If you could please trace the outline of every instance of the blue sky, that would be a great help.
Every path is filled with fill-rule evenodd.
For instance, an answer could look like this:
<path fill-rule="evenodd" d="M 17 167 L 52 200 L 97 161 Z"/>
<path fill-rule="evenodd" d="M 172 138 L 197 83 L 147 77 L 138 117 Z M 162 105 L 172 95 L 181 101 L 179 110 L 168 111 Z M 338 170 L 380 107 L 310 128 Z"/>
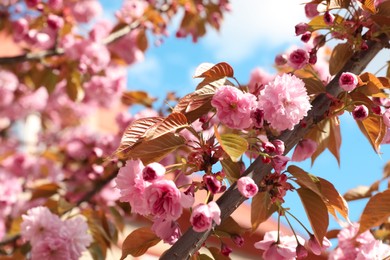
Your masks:
<path fill-rule="evenodd" d="M 195 45 L 190 39 L 176 39 L 173 35 L 165 40 L 161 46 L 156 47 L 151 44 L 144 61 L 133 66 L 129 69 L 128 84 L 129 88 L 147 90 L 154 96 L 164 98 L 166 91 L 174 91 L 181 96 L 194 90 L 196 82 L 192 77 L 196 67 L 203 62 L 217 63 L 223 61 L 230 63 L 234 68 L 236 76 L 241 83 L 247 83 L 250 72 L 254 67 L 261 67 L 269 72 L 273 72 L 272 66 L 275 55 L 284 51 L 292 44 L 300 45 L 299 38 L 294 36 L 294 25 L 306 20 L 300 0 L 287 0 L 265 1 L 254 0 L 238 1 L 232 1 L 232 12 L 227 15 L 219 33 L 211 31 Z M 384 164 L 390 159 L 390 146 L 382 146 L 382 155 L 378 156 L 372 149 L 365 137 L 360 133 L 356 124 L 349 114 L 345 114 L 342 118 L 342 133 L 343 141 L 341 149 L 341 163 L 340 167 L 330 153 L 326 152 L 320 156 L 312 168 L 309 161 L 299 165 L 307 171 L 331 181 L 342 195 L 348 190 L 359 185 L 369 185 L 381 177 Z M 304 211 L 296 194 L 288 193 L 285 206 L 291 208 L 293 213 L 309 226 Z M 363 209 L 363 202 L 351 202 L 350 207 L 352 221 L 357 221 Z M 386 62 L 385 58 L 390 56 L 389 51 L 379 54 L 377 59 L 367 69 L 374 72 Z M 339 228 L 338 224 L 331 219 L 330 228 Z M 114 6 L 110 5 L 110 9 L 118 5 L 118 0 Z M 177 22 L 174 22 L 173 28 L 177 28 Z"/>

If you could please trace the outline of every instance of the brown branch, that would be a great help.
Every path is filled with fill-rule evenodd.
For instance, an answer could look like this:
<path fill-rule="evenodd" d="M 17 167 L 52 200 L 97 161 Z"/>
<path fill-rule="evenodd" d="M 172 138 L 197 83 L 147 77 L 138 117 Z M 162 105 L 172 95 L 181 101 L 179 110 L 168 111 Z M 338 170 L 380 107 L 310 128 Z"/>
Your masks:
<path fill-rule="evenodd" d="M 16 56 L 8 57 L 0 57 L 0 65 L 7 65 L 14 64 L 27 61 L 39 61 L 45 58 L 55 56 L 61 56 L 65 53 L 64 49 L 60 48 L 53 49 L 36 52 L 28 53 Z M 139 21 L 144 18 L 140 18 L 140 20 L 136 20 L 132 23 L 125 26 L 116 31 L 112 32 L 109 36 L 102 40 L 103 45 L 108 45 L 121 38 L 136 28 L 140 27 L 141 22 Z"/>
<path fill-rule="evenodd" d="M 367 51 L 363 51 L 356 53 L 352 57 L 341 70 L 326 87 L 326 92 L 333 96 L 336 96 L 343 91 L 338 85 L 338 80 L 342 72 L 348 71 L 356 74 L 360 74 L 381 49 L 389 43 L 389 36 L 385 35 L 381 35 L 378 40 L 369 42 Z M 308 115 L 305 119 L 307 123 L 307 127 L 303 128 L 298 124 L 293 130 L 284 132 L 278 137 L 285 142 L 286 148 L 286 154 L 297 144 L 299 140 L 305 136 L 313 125 L 324 119 L 324 115 L 329 109 L 331 100 L 324 94 L 317 97 L 312 103 L 312 108 Z M 181 259 L 189 259 L 193 254 L 197 252 L 210 234 L 210 231 L 199 233 L 190 228 L 173 246 L 162 255 L 160 259 L 164 260 Z M 221 210 L 221 219 L 222 221 L 232 214 L 246 199 L 240 194 L 236 187 L 236 182 L 217 200 L 217 202 Z M 271 170 L 270 164 L 263 164 L 259 157 L 252 163 L 244 173 L 244 175 L 250 175 L 258 184 Z"/>

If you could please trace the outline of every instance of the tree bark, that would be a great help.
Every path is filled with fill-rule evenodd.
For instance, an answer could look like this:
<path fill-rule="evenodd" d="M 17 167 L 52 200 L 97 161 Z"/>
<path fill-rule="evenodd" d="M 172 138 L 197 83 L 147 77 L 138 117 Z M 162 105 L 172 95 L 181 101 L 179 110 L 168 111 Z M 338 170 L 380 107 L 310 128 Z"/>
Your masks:
<path fill-rule="evenodd" d="M 343 91 L 339 86 L 338 81 L 342 72 L 351 72 L 358 75 L 365 69 L 368 64 L 378 53 L 381 50 L 389 45 L 389 36 L 384 34 L 372 41 L 368 42 L 368 50 L 355 53 L 342 69 L 331 81 L 326 87 L 326 92 L 317 96 L 312 103 L 312 108 L 305 119 L 306 127 L 297 124 L 294 129 L 290 131 L 284 131 L 278 138 L 284 141 L 286 148 L 285 155 L 307 134 L 311 127 L 325 118 L 325 114 L 329 110 L 331 102 L 329 95 L 336 97 Z M 201 232 L 203 233 L 196 232 L 190 227 L 179 240 L 159 258 L 163 260 L 182 259 L 189 259 L 202 245 L 211 233 L 211 231 Z M 236 182 L 216 201 L 221 210 L 221 222 L 228 217 L 247 199 L 239 193 L 236 187 Z M 257 158 L 248 168 L 243 174 L 252 177 L 257 184 L 271 171 L 272 167 L 270 164 L 263 164 L 260 158 Z"/>

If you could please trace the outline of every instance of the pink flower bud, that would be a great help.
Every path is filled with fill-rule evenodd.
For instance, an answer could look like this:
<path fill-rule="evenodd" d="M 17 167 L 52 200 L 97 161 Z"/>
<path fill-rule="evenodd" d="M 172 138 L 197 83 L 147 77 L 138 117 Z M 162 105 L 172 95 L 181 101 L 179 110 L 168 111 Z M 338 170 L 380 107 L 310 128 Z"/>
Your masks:
<path fill-rule="evenodd" d="M 64 21 L 62 17 L 53 14 L 49 14 L 48 18 L 47 19 L 47 23 L 50 28 L 54 30 L 57 30 L 63 27 L 64 23 Z"/>
<path fill-rule="evenodd" d="M 220 209 L 217 204 L 213 201 L 207 204 L 200 204 L 194 207 L 190 218 L 190 221 L 193 227 L 193 230 L 197 232 L 203 232 L 207 230 L 211 229 L 213 220 L 217 225 L 219 225 L 221 221 L 220 216 L 221 212 Z"/>
<path fill-rule="evenodd" d="M 312 49 L 314 50 L 310 51 L 309 56 L 309 60 L 308 62 L 313 65 L 316 64 L 317 60 L 317 55 L 316 50 Z"/>
<path fill-rule="evenodd" d="M 275 59 L 275 63 L 277 66 L 281 66 L 285 65 L 288 61 L 286 55 L 284 54 L 280 54 L 276 56 Z"/>
<path fill-rule="evenodd" d="M 308 63 L 309 57 L 308 52 L 302 49 L 298 49 L 292 52 L 291 52 L 288 58 L 289 63 L 293 68 L 298 69 L 299 69 L 303 67 Z"/>
<path fill-rule="evenodd" d="M 306 248 L 303 245 L 299 244 L 298 245 L 296 248 L 296 255 L 297 259 L 303 259 L 307 257 L 308 256 L 308 252 Z"/>
<path fill-rule="evenodd" d="M 262 148 L 263 148 L 265 153 L 271 154 L 275 152 L 276 149 L 273 143 L 269 142 L 263 142 L 262 144 Z"/>
<path fill-rule="evenodd" d="M 309 30 L 309 25 L 306 23 L 300 23 L 296 25 L 295 28 L 295 32 L 297 36 L 300 35 L 304 34 L 305 33 Z"/>
<path fill-rule="evenodd" d="M 276 151 L 275 151 L 277 155 L 283 155 L 285 150 L 285 147 L 284 142 L 278 139 L 273 140 L 272 142 L 276 149 Z"/>
<path fill-rule="evenodd" d="M 63 5 L 63 0 L 48 0 L 47 4 L 48 4 L 49 7 L 55 10 L 61 9 Z"/>
<path fill-rule="evenodd" d="M 305 13 L 308 18 L 312 18 L 318 15 L 320 13 L 317 10 L 318 4 L 312 3 L 307 3 L 305 6 Z"/>
<path fill-rule="evenodd" d="M 297 145 L 292 156 L 292 161 L 298 162 L 303 161 L 312 156 L 312 154 L 316 151 L 317 147 L 317 143 L 314 141 L 310 139 L 302 139 Z"/>
<path fill-rule="evenodd" d="M 346 91 L 351 91 L 355 89 L 358 83 L 358 77 L 354 74 L 349 72 L 346 72 L 342 73 L 339 79 L 339 83 L 340 87 Z"/>
<path fill-rule="evenodd" d="M 278 173 L 279 173 L 285 169 L 288 161 L 290 161 L 290 158 L 285 156 L 277 155 L 272 158 L 272 163 L 274 170 Z"/>
<path fill-rule="evenodd" d="M 381 107 L 377 105 L 372 105 L 371 110 L 374 114 L 379 115 L 383 114 L 382 113 Z"/>
<path fill-rule="evenodd" d="M 232 250 L 229 246 L 224 243 L 222 243 L 221 246 L 221 252 L 223 255 L 228 257 L 232 251 Z"/>
<path fill-rule="evenodd" d="M 328 11 L 327 10 L 324 14 L 324 22 L 328 25 L 333 25 L 335 18 L 335 16 Z"/>
<path fill-rule="evenodd" d="M 262 158 L 262 162 L 265 164 L 267 164 L 271 162 L 271 159 L 268 157 L 263 156 Z"/>
<path fill-rule="evenodd" d="M 203 177 L 203 181 L 206 186 L 207 190 L 211 192 L 213 194 L 215 194 L 219 192 L 221 188 L 221 183 L 215 176 L 211 175 L 204 175 Z"/>
<path fill-rule="evenodd" d="M 245 197 L 247 198 L 251 198 L 256 195 L 258 191 L 258 187 L 250 177 L 245 176 L 238 179 L 237 184 L 238 189 L 241 194 Z"/>
<path fill-rule="evenodd" d="M 352 114 L 355 120 L 363 120 L 367 118 L 369 114 L 369 112 L 368 108 L 364 105 L 358 105 L 353 109 Z"/>
<path fill-rule="evenodd" d="M 29 8 L 35 8 L 40 2 L 40 0 L 25 0 L 26 4 Z"/>
<path fill-rule="evenodd" d="M 311 250 L 313 254 L 317 255 L 321 255 L 322 251 L 324 251 L 331 246 L 331 242 L 325 237 L 323 239 L 323 245 L 321 246 L 318 241 L 314 236 L 315 235 L 310 235 L 310 239 L 306 242 L 306 246 Z"/>
<path fill-rule="evenodd" d="M 13 22 L 13 36 L 16 41 L 18 41 L 23 40 L 23 39 L 27 34 L 29 29 L 29 25 L 27 20 L 25 18 L 21 18 Z"/>
<path fill-rule="evenodd" d="M 236 245 L 240 247 L 244 244 L 244 239 L 241 235 L 237 235 L 235 234 L 231 236 L 231 238 Z"/>
<path fill-rule="evenodd" d="M 262 128 L 264 123 L 264 111 L 259 109 L 256 109 L 250 113 L 252 114 L 250 115 L 253 122 L 254 127 L 258 128 Z"/>
<path fill-rule="evenodd" d="M 156 180 L 162 179 L 162 178 L 165 174 L 166 170 L 164 166 L 158 163 L 154 162 L 147 165 L 142 171 L 142 175 L 144 180 L 147 181 L 152 182 Z"/>
<path fill-rule="evenodd" d="M 305 42 L 306 43 L 310 40 L 311 36 L 311 32 L 308 32 L 304 33 L 301 37 L 301 41 Z"/>

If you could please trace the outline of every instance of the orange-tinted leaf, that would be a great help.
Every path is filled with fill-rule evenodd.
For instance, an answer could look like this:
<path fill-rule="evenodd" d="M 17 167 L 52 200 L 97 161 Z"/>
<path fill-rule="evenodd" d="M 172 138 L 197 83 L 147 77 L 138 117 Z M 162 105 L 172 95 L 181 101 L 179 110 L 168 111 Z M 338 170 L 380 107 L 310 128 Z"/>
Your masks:
<path fill-rule="evenodd" d="M 214 259 L 206 254 L 193 254 L 190 259 L 191 260 L 214 260 Z"/>
<path fill-rule="evenodd" d="M 67 78 L 66 85 L 66 91 L 68 95 L 69 98 L 73 101 L 80 101 L 84 96 L 84 91 L 82 87 L 82 84 L 81 73 L 74 69 L 74 70 L 70 72 Z"/>
<path fill-rule="evenodd" d="M 328 210 L 326 206 L 321 197 L 314 192 L 309 189 L 305 188 L 300 188 L 296 190 L 302 202 L 309 220 L 315 236 L 321 245 L 323 240 L 323 239 L 326 234 L 329 222 Z"/>
<path fill-rule="evenodd" d="M 317 195 L 322 196 L 321 191 L 319 185 L 319 180 L 316 176 L 312 175 L 300 168 L 294 165 L 290 165 L 287 169 L 287 173 L 288 172 L 295 177 L 296 181 L 301 187 L 309 189 L 317 194 Z"/>
<path fill-rule="evenodd" d="M 143 52 L 145 52 L 147 50 L 148 46 L 148 40 L 146 35 L 145 30 L 139 30 L 136 40 L 136 44 L 138 48 L 139 49 Z"/>
<path fill-rule="evenodd" d="M 211 80 L 217 80 L 226 77 L 232 77 L 234 76 L 234 72 L 232 67 L 227 63 L 226 62 L 222 62 L 215 65 L 201 74 L 195 77 L 203 78 L 207 78 Z"/>
<path fill-rule="evenodd" d="M 332 117 L 328 120 L 330 120 L 330 129 L 328 145 L 327 147 L 329 151 L 333 154 L 336 159 L 338 163 L 339 166 L 340 164 L 340 150 L 342 141 L 341 136 L 340 124 L 339 119 L 338 117 Z"/>
<path fill-rule="evenodd" d="M 129 106 L 137 104 L 143 105 L 147 107 L 151 107 L 156 99 L 148 95 L 148 93 L 144 91 L 128 91 L 123 93 L 121 99 L 122 103 Z"/>
<path fill-rule="evenodd" d="M 222 221 L 222 223 L 215 228 L 216 231 L 220 231 L 230 235 L 235 235 L 233 234 L 239 235 L 243 235 L 241 234 L 245 233 L 246 229 L 242 228 L 230 215 L 229 217 Z"/>
<path fill-rule="evenodd" d="M 156 124 L 147 131 L 144 135 L 145 140 L 151 140 L 162 136 L 168 133 L 172 133 L 176 131 L 184 128 L 189 126 L 187 120 L 187 118 L 181 113 L 173 113 L 163 120 L 163 121 Z"/>
<path fill-rule="evenodd" d="M 322 194 L 326 204 L 330 204 L 335 210 L 339 212 L 341 216 L 342 216 L 347 220 L 349 220 L 348 213 L 349 215 L 349 210 L 348 205 L 344 198 L 341 195 L 336 189 L 333 184 L 326 180 L 322 178 L 318 177 L 320 183 L 321 189 L 321 194 Z M 337 215 L 334 214 L 334 216 L 337 220 Z"/>
<path fill-rule="evenodd" d="M 387 62 L 387 66 L 386 77 L 389 78 L 390 78 L 390 61 Z"/>
<path fill-rule="evenodd" d="M 120 259 L 122 260 L 126 258 L 129 254 L 133 256 L 133 257 L 137 257 L 142 255 L 151 247 L 155 245 L 160 242 L 161 238 L 157 237 L 155 233 L 151 231 L 150 227 L 142 227 L 135 230 L 127 236 L 122 245 L 122 255 Z"/>
<path fill-rule="evenodd" d="M 270 196 L 268 192 L 259 192 L 253 197 L 251 205 L 251 217 L 252 231 L 256 230 L 260 224 L 267 220 L 277 209 L 276 205 L 271 203 L 271 201 Z"/>
<path fill-rule="evenodd" d="M 219 135 L 218 130 L 216 126 L 214 126 L 214 129 L 215 135 L 222 148 L 230 157 L 233 162 L 237 162 L 245 151 L 247 151 L 248 147 L 248 143 L 246 139 L 236 134 L 225 134 Z"/>
<path fill-rule="evenodd" d="M 129 156 L 129 152 L 136 144 L 140 143 L 142 138 L 147 131 L 153 126 L 158 123 L 164 120 L 162 117 L 151 117 L 147 118 L 142 118 L 135 121 L 127 127 L 123 135 L 121 140 L 120 145 L 114 153 L 121 159 L 127 159 Z"/>
<path fill-rule="evenodd" d="M 325 87 L 322 81 L 318 79 L 314 78 L 303 78 L 302 80 L 304 81 L 305 85 L 305 87 L 307 90 L 308 95 L 317 95 L 321 93 L 325 92 Z"/>
<path fill-rule="evenodd" d="M 374 75 L 370 73 L 367 72 L 359 76 L 361 81 L 362 81 L 362 84 L 357 90 L 367 96 L 378 97 L 382 97 L 386 98 L 388 96 L 383 92 L 384 87 L 381 81 Z"/>
<path fill-rule="evenodd" d="M 341 43 L 336 46 L 333 50 L 330 58 L 329 65 L 329 71 L 331 75 L 335 75 L 336 74 L 344 67 L 345 63 L 349 60 L 353 53 L 353 49 L 351 45 L 347 43 Z"/>
<path fill-rule="evenodd" d="M 390 2 L 388 1 L 384 1 L 377 7 L 378 9 L 378 15 L 386 16 L 390 16 Z"/>
<path fill-rule="evenodd" d="M 33 189 L 32 194 L 31 200 L 33 200 L 39 198 L 47 198 L 57 193 L 59 187 L 57 184 L 53 183 L 47 183 L 49 184 L 44 184 L 37 187 Z"/>
<path fill-rule="evenodd" d="M 367 118 L 363 120 L 356 120 L 357 123 L 359 127 L 362 132 L 366 137 L 372 146 L 375 151 L 375 152 L 379 153 L 380 151 L 380 145 L 386 133 L 387 129 L 385 125 L 381 116 L 372 115 Z"/>
<path fill-rule="evenodd" d="M 330 239 L 337 238 L 338 233 L 339 235 L 340 230 L 338 229 L 332 229 L 334 230 L 329 230 L 326 235 L 327 238 Z"/>
<path fill-rule="evenodd" d="M 376 13 L 375 2 L 374 0 L 362 0 L 362 5 L 363 9 L 372 13 Z"/>
<path fill-rule="evenodd" d="M 369 186 L 359 186 L 357 187 L 356 187 L 347 191 L 343 196 L 346 199 L 344 200 L 350 201 L 357 200 L 370 197 L 372 193 Z"/>
<path fill-rule="evenodd" d="M 358 234 L 360 234 L 371 228 L 379 225 L 385 221 L 390 215 L 390 189 L 383 192 L 375 194 L 368 202 L 361 216 L 360 221 L 360 225 L 359 229 Z"/>
<path fill-rule="evenodd" d="M 390 161 L 388 161 L 385 166 L 383 170 L 383 178 L 387 178 L 390 177 Z"/>

